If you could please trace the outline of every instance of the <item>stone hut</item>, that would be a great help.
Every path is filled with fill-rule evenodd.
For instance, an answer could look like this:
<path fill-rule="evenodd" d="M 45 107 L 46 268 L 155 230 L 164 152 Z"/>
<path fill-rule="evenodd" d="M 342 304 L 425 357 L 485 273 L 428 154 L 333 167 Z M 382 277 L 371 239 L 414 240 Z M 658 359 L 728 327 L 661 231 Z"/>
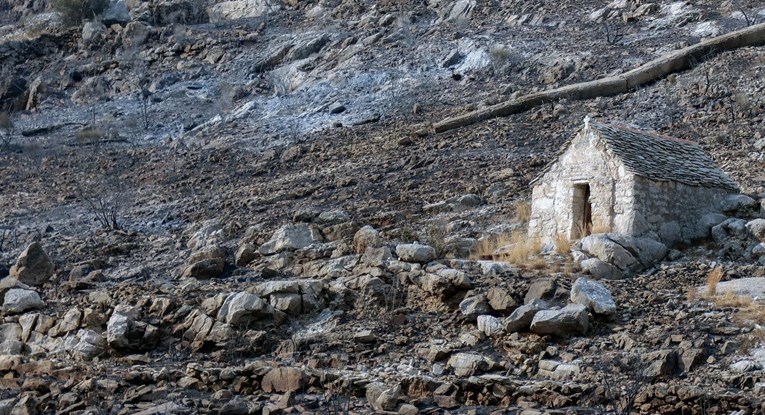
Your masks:
<path fill-rule="evenodd" d="M 591 233 L 612 232 L 641 237 L 652 237 L 670 245 L 708 236 L 708 229 L 703 218 L 707 215 L 720 212 L 721 204 L 726 195 L 739 192 L 737 184 L 725 174 L 699 145 L 688 141 L 659 135 L 616 124 L 589 123 L 586 118 L 584 127 L 566 144 L 556 161 L 552 163 L 532 182 L 533 187 L 529 235 L 539 237 L 544 244 L 552 243 L 560 236 L 573 240 Z"/>

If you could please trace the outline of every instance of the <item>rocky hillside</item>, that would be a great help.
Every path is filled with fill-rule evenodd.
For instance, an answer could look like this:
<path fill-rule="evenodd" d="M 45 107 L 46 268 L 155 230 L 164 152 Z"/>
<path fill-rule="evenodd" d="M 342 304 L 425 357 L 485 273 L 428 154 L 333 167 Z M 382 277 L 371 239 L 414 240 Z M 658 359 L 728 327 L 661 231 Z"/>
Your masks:
<path fill-rule="evenodd" d="M 72 25 L 46 1 L 0 1 L 0 279 L 0 413 L 322 413 L 578 413 L 753 414 L 765 411 L 763 274 L 765 131 L 765 47 L 746 47 L 697 61 L 693 67 L 629 93 L 583 101 L 564 100 L 436 135 L 429 128 L 434 122 L 522 95 L 621 73 L 687 45 L 765 21 L 765 4 L 754 1 L 701 2 L 697 1 L 391 1 L 163 0 L 114 2 L 94 19 Z M 709 225 L 709 237 L 692 246 L 657 247 L 655 257 L 641 258 L 643 242 L 596 235 L 589 242 L 564 241 L 544 253 L 520 239 L 528 216 L 529 184 L 588 117 L 627 123 L 700 143 L 747 194 L 729 201 L 725 219 Z M 606 249 L 630 259 L 619 280 L 595 280 L 583 271 L 576 258 Z"/>

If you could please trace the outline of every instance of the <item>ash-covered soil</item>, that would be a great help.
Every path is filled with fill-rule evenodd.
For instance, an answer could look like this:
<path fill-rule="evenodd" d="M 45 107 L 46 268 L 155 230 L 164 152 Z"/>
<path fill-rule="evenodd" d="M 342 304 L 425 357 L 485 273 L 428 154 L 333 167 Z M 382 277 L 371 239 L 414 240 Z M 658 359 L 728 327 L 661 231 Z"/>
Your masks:
<path fill-rule="evenodd" d="M 623 122 L 700 143 L 758 205 L 745 213 L 747 221 L 762 215 L 765 133 L 765 48 L 753 47 L 726 52 L 629 94 L 583 101 L 563 101 L 440 134 L 422 134 L 433 122 L 524 94 L 615 74 L 706 38 L 739 29 L 765 15 L 761 2 L 505 1 L 362 2 L 358 1 L 248 2 L 275 5 L 265 16 L 213 22 L 195 1 L 129 2 L 130 22 L 63 29 L 45 4 L 13 1 L 0 5 L 0 105 L 11 110 L 10 143 L 0 150 L 0 277 L 5 277 L 29 245 L 37 241 L 50 259 L 49 278 L 39 285 L 0 281 L 4 300 L 0 333 L 0 413 L 404 413 L 576 413 L 755 414 L 765 411 L 762 395 L 765 373 L 760 298 L 712 298 L 697 291 L 720 266 L 722 281 L 765 276 L 761 261 L 721 248 L 714 238 L 678 249 L 653 268 L 626 280 L 601 282 L 613 295 L 616 313 L 587 313 L 587 329 L 556 334 L 506 329 L 514 310 L 536 298 L 564 307 L 580 274 L 569 255 L 549 254 L 516 266 L 477 257 L 476 244 L 487 236 L 524 228 L 522 209 L 530 194 L 529 184 L 589 116 L 597 120 Z M 417 241 L 435 247 L 434 257 L 407 260 L 396 246 Z M 38 293 L 19 309 L 7 299 L 12 290 Z"/>

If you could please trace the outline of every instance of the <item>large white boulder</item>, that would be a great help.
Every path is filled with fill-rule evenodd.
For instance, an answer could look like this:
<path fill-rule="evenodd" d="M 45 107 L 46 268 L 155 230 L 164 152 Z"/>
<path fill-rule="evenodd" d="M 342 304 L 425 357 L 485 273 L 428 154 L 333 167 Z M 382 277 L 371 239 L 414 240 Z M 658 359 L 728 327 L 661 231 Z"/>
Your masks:
<path fill-rule="evenodd" d="M 611 315 L 616 312 L 616 304 L 609 290 L 602 283 L 583 277 L 581 277 L 576 280 L 571 289 L 570 299 L 574 303 L 583 305 L 596 314 Z"/>

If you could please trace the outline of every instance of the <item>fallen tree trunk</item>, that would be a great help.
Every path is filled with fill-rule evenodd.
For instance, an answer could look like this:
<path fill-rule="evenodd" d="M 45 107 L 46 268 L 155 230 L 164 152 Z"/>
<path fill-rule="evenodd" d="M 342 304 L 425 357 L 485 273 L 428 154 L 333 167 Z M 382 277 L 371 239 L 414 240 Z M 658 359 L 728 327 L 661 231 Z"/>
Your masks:
<path fill-rule="evenodd" d="M 492 118 L 519 113 L 547 102 L 552 102 L 564 98 L 572 100 L 584 100 L 621 94 L 669 75 L 690 68 L 694 63 L 703 61 L 724 52 L 747 46 L 759 46 L 765 44 L 765 23 L 763 23 L 707 40 L 671 53 L 644 64 L 632 70 L 618 75 L 566 86 L 523 96 L 462 115 L 448 118 L 433 124 L 434 131 L 438 133 L 473 124 Z"/>

